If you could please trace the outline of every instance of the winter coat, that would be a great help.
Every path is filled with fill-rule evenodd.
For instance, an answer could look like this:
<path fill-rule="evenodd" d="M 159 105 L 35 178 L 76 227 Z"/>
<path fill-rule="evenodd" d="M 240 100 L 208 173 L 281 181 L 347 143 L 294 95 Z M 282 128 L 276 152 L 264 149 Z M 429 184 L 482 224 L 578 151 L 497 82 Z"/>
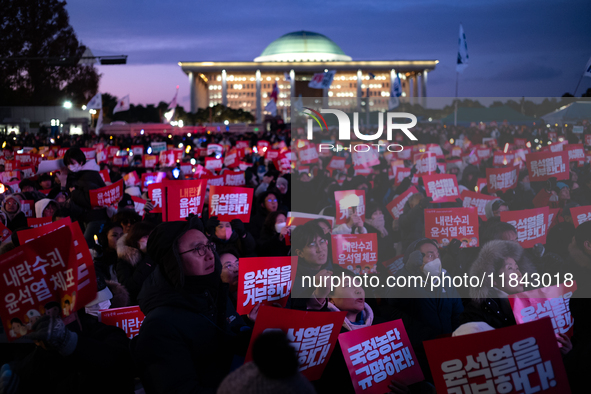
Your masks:
<path fill-rule="evenodd" d="M 523 248 L 517 242 L 495 240 L 489 242 L 482 247 L 477 259 L 471 266 L 469 275 L 481 278 L 485 276 L 484 284 L 470 288 L 470 299 L 461 317 L 461 324 L 480 321 L 485 322 L 494 328 L 501 328 L 516 324 L 513 314 L 506 295 L 501 290 L 491 287 L 490 274 L 496 275 L 495 261 L 510 257 L 514 259 L 523 275 L 531 276 L 537 270 L 527 256 Z"/>
<path fill-rule="evenodd" d="M 126 245 L 127 233 L 117 241 L 117 254 L 118 258 L 116 267 L 117 281 L 126 288 L 129 293 L 130 301 L 130 305 L 137 305 L 137 297 L 146 278 L 154 271 L 155 265 L 147 254 L 143 253 L 138 249 Z"/>
<path fill-rule="evenodd" d="M 424 208 L 418 203 L 414 208 L 410 209 L 409 201 L 407 201 L 404 206 L 403 211 L 399 219 L 399 226 L 402 237 L 403 250 L 406 250 L 409 245 L 413 242 L 424 237 L 425 236 L 424 219 Z"/>
<path fill-rule="evenodd" d="M 292 246 L 286 244 L 285 239 L 281 240 L 279 238 L 279 234 L 275 231 L 271 234 L 263 230 L 260 237 L 257 241 L 257 255 L 262 257 L 269 256 L 287 256 Z"/>
<path fill-rule="evenodd" d="M 25 215 L 21 209 L 21 200 L 18 196 L 10 195 L 6 199 L 1 209 L 5 216 L 7 220 L 6 227 L 13 232 L 18 229 L 23 227 L 27 227 L 27 219 Z M 4 205 L 7 199 L 12 199 L 16 202 L 18 206 L 18 210 L 14 213 L 9 213 L 5 210 Z"/>
<path fill-rule="evenodd" d="M 107 220 L 108 217 L 104 208 L 94 210 L 91 204 L 89 191 L 101 188 L 106 186 L 102 178 L 99 173 L 100 168 L 94 159 L 88 161 L 83 165 L 81 170 L 77 172 L 69 172 L 66 184 L 66 191 L 75 186 L 75 188 L 70 194 L 70 207 L 82 222 L 87 223 L 100 220 Z"/>

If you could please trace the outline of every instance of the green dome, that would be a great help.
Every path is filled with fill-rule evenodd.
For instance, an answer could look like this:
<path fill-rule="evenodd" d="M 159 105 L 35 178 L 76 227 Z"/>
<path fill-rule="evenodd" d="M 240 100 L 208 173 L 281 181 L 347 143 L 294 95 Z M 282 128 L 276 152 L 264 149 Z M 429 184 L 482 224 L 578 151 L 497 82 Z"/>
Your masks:
<path fill-rule="evenodd" d="M 340 47 L 327 37 L 321 34 L 307 31 L 300 31 L 286 34 L 277 39 L 267 46 L 260 56 L 254 59 L 255 62 L 266 62 L 270 61 L 281 62 L 306 61 L 351 61 L 351 57 L 347 56 Z"/>

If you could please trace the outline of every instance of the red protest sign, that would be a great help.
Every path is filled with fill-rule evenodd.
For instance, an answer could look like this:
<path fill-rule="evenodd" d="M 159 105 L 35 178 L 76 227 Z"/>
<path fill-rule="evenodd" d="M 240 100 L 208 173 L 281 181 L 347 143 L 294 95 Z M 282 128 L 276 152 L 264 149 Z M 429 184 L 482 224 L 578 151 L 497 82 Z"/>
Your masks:
<path fill-rule="evenodd" d="M 489 193 L 493 193 L 499 191 L 505 192 L 508 190 L 516 187 L 518 182 L 518 168 L 514 166 L 510 167 L 496 168 L 486 168 L 487 189 Z"/>
<path fill-rule="evenodd" d="M 99 321 L 107 325 L 121 328 L 127 335 L 130 339 L 138 335 L 142 323 L 145 317 L 139 306 L 129 306 L 131 307 L 126 307 L 102 310 L 99 311 Z"/>
<path fill-rule="evenodd" d="M 154 168 L 158 162 L 159 157 L 156 155 L 144 155 L 142 158 L 143 167 L 148 168 Z"/>
<path fill-rule="evenodd" d="M 239 140 L 240 141 L 236 141 L 236 148 L 239 149 L 248 148 L 250 147 L 250 143 L 249 141 Z"/>
<path fill-rule="evenodd" d="M 584 145 L 589 146 L 591 146 L 591 134 L 585 134 L 584 139 Z"/>
<path fill-rule="evenodd" d="M 273 160 L 274 160 L 279 156 L 280 152 L 280 150 L 278 149 L 268 149 L 266 153 L 266 159 Z"/>
<path fill-rule="evenodd" d="M 163 195 L 162 204 L 163 221 L 174 221 L 183 220 L 192 213 L 200 217 L 202 212 L 206 190 L 207 180 L 200 179 L 198 180 L 188 180 L 174 181 L 166 180 L 161 184 L 164 190 L 162 194 Z"/>
<path fill-rule="evenodd" d="M 434 202 L 454 202 L 459 196 L 457 178 L 455 175 L 447 174 L 435 174 L 433 175 L 424 175 L 422 176 L 427 196 L 432 198 Z"/>
<path fill-rule="evenodd" d="M 402 320 L 400 319 L 370 326 L 362 329 L 350 331 L 340 334 L 338 338 L 347 367 L 356 393 L 381 394 L 389 391 L 389 386 L 392 380 L 408 385 L 424 380 L 423 374 L 409 339 Z"/>
<path fill-rule="evenodd" d="M 225 175 L 220 175 L 218 176 L 208 176 L 203 178 L 203 179 L 207 179 L 207 186 L 211 187 L 212 186 L 224 186 Z"/>
<path fill-rule="evenodd" d="M 205 168 L 212 171 L 220 170 L 223 166 L 223 160 L 210 157 L 206 157 L 205 160 Z"/>
<path fill-rule="evenodd" d="M 265 157 L 266 153 L 270 146 L 270 143 L 267 141 L 263 140 L 259 140 L 257 143 L 257 151 L 259 156 Z"/>
<path fill-rule="evenodd" d="M 137 214 L 141 216 L 145 215 L 144 214 L 144 208 L 147 201 L 139 197 L 133 196 L 131 196 L 131 198 L 134 203 L 134 209 Z"/>
<path fill-rule="evenodd" d="M 21 168 L 26 167 L 32 164 L 32 156 L 30 153 L 26 153 L 18 154 L 18 152 L 15 156 L 15 159 L 17 163 L 18 168 Z"/>
<path fill-rule="evenodd" d="M 513 166 L 515 157 L 515 153 L 510 151 L 506 153 L 497 151 L 493 153 L 493 166 L 497 167 L 509 165 Z"/>
<path fill-rule="evenodd" d="M 113 157 L 113 165 L 119 167 L 127 166 L 129 165 L 128 160 L 128 156 L 126 155 L 124 156 L 117 156 Z"/>
<path fill-rule="evenodd" d="M 151 173 L 143 173 L 141 177 L 141 183 L 142 191 L 144 191 L 148 190 L 148 185 L 152 183 L 159 183 L 166 179 L 166 173 L 164 172 L 153 172 Z"/>
<path fill-rule="evenodd" d="M 582 144 L 571 144 L 566 147 L 566 149 L 568 156 L 569 162 L 577 162 L 578 165 L 584 165 L 585 163 L 585 156 L 584 145 Z"/>
<path fill-rule="evenodd" d="M 479 159 L 481 160 L 485 160 L 489 159 L 492 155 L 492 149 L 489 147 L 483 146 L 476 148 L 476 153 Z"/>
<path fill-rule="evenodd" d="M 234 148 L 227 152 L 227 153 L 224 159 L 224 165 L 228 168 L 233 168 L 238 166 L 239 164 L 239 156 L 237 150 Z"/>
<path fill-rule="evenodd" d="M 331 159 L 331 160 L 327 166 L 327 169 L 332 170 L 342 170 L 342 171 L 346 170 L 345 164 L 346 160 L 344 157 L 340 157 L 334 156 Z"/>
<path fill-rule="evenodd" d="M 351 214 L 355 213 L 361 217 L 364 222 L 365 220 L 365 190 L 349 190 L 345 191 L 334 191 L 336 206 L 336 224 L 339 225 L 347 222 Z"/>
<path fill-rule="evenodd" d="M 163 200 L 162 196 L 163 190 L 162 183 L 152 183 L 148 184 L 148 196 L 154 205 L 154 209 L 149 213 L 162 213 L 162 200 Z"/>
<path fill-rule="evenodd" d="M 299 151 L 299 155 L 300 163 L 304 165 L 306 164 L 310 164 L 318 162 L 318 152 L 314 143 L 308 143 L 304 148 Z"/>
<path fill-rule="evenodd" d="M 430 143 L 432 144 L 427 144 L 426 149 L 427 152 L 430 152 L 435 153 L 437 158 L 444 158 L 444 155 L 440 145 L 438 144 Z"/>
<path fill-rule="evenodd" d="M 25 215 L 28 218 L 34 218 L 35 216 L 35 211 L 34 207 L 35 205 L 34 200 L 22 200 L 21 203 L 21 210 Z"/>
<path fill-rule="evenodd" d="M 486 221 L 485 207 L 488 202 L 492 200 L 497 199 L 497 197 L 483 194 L 475 192 L 464 190 L 461 195 L 463 202 L 463 207 L 473 207 L 477 208 L 478 215 L 482 220 Z"/>
<path fill-rule="evenodd" d="M 34 176 L 35 176 L 35 168 L 32 166 L 29 166 L 25 167 L 19 168 L 22 173 L 24 179 L 30 178 Z"/>
<path fill-rule="evenodd" d="M 432 174 L 436 173 L 437 167 L 437 159 L 435 154 L 431 152 L 420 153 L 414 154 L 413 158 L 418 174 Z"/>
<path fill-rule="evenodd" d="M 342 234 L 332 235 L 332 251 L 333 263 L 338 263 L 338 265 L 358 274 L 371 273 L 377 273 L 377 246 L 378 242 L 376 233 L 369 233 L 367 234 Z"/>
<path fill-rule="evenodd" d="M 106 169 L 104 170 L 99 171 L 99 175 L 100 175 L 104 183 L 108 182 L 111 183 L 110 175 L 108 170 Z"/>
<path fill-rule="evenodd" d="M 391 201 L 386 207 L 394 219 L 398 219 L 403 212 L 404 207 L 406 203 L 413 193 L 418 193 L 418 190 L 413 186 L 412 186 L 400 195 Z"/>
<path fill-rule="evenodd" d="M 96 152 L 94 148 L 81 148 L 81 149 L 85 156 L 86 160 L 90 160 L 95 158 L 96 154 Z"/>
<path fill-rule="evenodd" d="M 563 151 L 561 152 L 541 152 L 531 153 L 526 156 L 530 182 L 545 181 L 552 177 L 556 177 L 559 180 L 569 179 L 569 167 L 568 152 Z"/>
<path fill-rule="evenodd" d="M 568 287 L 564 284 L 536 289 L 516 294 L 509 295 L 509 301 L 517 323 L 520 324 L 541 319 L 547 317 L 551 318 L 555 334 L 565 334 L 571 337 L 573 336 L 574 319 L 571 315 L 570 306 L 570 299 L 573 293 L 577 289 L 576 282 L 572 280 L 572 286 Z M 548 274 L 540 276 L 539 284 L 548 283 L 552 283 L 552 277 Z M 534 280 L 533 275 L 530 279 Z"/>
<path fill-rule="evenodd" d="M 379 164 L 379 155 L 376 149 L 373 149 L 371 146 L 363 144 L 351 144 L 352 148 L 351 156 L 354 164 L 355 169 L 359 170 L 362 169 L 367 169 L 371 167 L 375 166 Z M 366 150 L 363 148 L 367 148 Z"/>
<path fill-rule="evenodd" d="M 97 149 L 96 154 L 96 160 L 97 164 L 99 164 L 103 162 L 107 162 L 108 159 L 106 150 L 102 149 Z"/>
<path fill-rule="evenodd" d="M 211 143 L 213 144 L 208 144 L 207 147 L 206 155 L 208 156 L 212 154 L 219 155 L 221 156 L 223 152 L 223 147 L 221 144 L 217 144 Z"/>
<path fill-rule="evenodd" d="M 573 220 L 573 224 L 577 227 L 581 224 L 587 221 L 591 221 L 591 205 L 589 206 L 582 206 L 570 208 L 570 213 Z"/>
<path fill-rule="evenodd" d="M 135 186 L 140 184 L 140 178 L 135 170 L 131 172 L 126 174 L 123 177 L 124 182 L 126 187 L 130 187 Z"/>
<path fill-rule="evenodd" d="M 260 303 L 267 304 L 278 303 L 284 308 L 290 295 L 297 268 L 297 258 L 295 258 L 289 257 L 273 257 L 239 258 L 239 267 L 237 309 L 238 314 L 243 315 L 250 313 L 256 304 Z"/>
<path fill-rule="evenodd" d="M 0 307 L 0 316 L 9 340 L 11 341 L 28 333 L 36 320 L 43 314 L 54 313 L 53 307 L 58 309 L 54 312 L 58 315 L 68 316 L 94 299 L 97 291 L 95 274 L 93 261 L 79 226 L 76 223 L 70 227 L 59 229 L 40 238 L 24 244 L 9 252 L 0 256 L 0 271 L 3 284 L 0 288 L 0 299 L 4 302 Z M 55 306 L 50 304 L 55 300 Z"/>
<path fill-rule="evenodd" d="M 425 341 L 424 345 L 435 385 L 438 393 L 461 392 L 474 392 L 513 393 L 532 393 L 542 390 L 548 394 L 570 393 L 568 380 L 549 318 L 537 321 L 479 333 L 455 337 Z"/>
<path fill-rule="evenodd" d="M 107 154 L 108 158 L 112 158 L 116 156 L 119 151 L 119 147 L 113 146 L 108 146 L 107 149 Z"/>
<path fill-rule="evenodd" d="M 121 199 L 124 192 L 123 178 L 111 185 L 89 191 L 91 206 L 94 207 L 102 207 L 111 206 L 117 204 Z"/>
<path fill-rule="evenodd" d="M 12 233 L 4 224 L 0 223 L 0 243 L 5 241 L 9 238 L 10 238 Z"/>
<path fill-rule="evenodd" d="M 44 217 L 40 218 L 27 218 L 27 223 L 28 227 L 35 228 L 41 227 L 52 223 L 52 217 Z"/>
<path fill-rule="evenodd" d="M 244 186 L 245 184 L 245 173 L 246 172 L 243 171 L 239 172 L 226 172 L 224 176 L 224 185 L 227 186 Z"/>
<path fill-rule="evenodd" d="M 525 148 L 526 146 L 527 141 L 526 138 L 514 138 L 514 144 L 516 147 L 520 147 Z"/>
<path fill-rule="evenodd" d="M 461 241 L 461 248 L 471 247 L 475 247 L 479 246 L 479 226 L 477 210 L 474 208 L 438 208 L 436 209 L 425 209 L 424 213 L 425 221 L 425 236 L 436 241 L 440 246 L 447 246 L 453 238 Z"/>
<path fill-rule="evenodd" d="M 211 186 L 209 194 L 209 216 L 217 216 L 220 221 L 230 221 L 234 219 L 239 219 L 245 223 L 249 222 L 252 209 L 253 194 L 254 190 L 250 188 L 223 186 Z"/>
<path fill-rule="evenodd" d="M 176 156 L 174 151 L 172 150 L 167 150 L 159 153 L 159 162 L 161 166 L 170 167 L 175 166 L 177 161 L 176 160 Z"/>
<path fill-rule="evenodd" d="M 70 217 L 66 217 L 58 221 L 49 223 L 45 225 L 30 229 L 18 231 L 17 234 L 19 241 L 21 245 L 30 241 L 34 239 L 39 238 L 51 232 L 55 231 L 60 228 L 70 226 L 72 223 Z"/>
<path fill-rule="evenodd" d="M 547 231 L 558 223 L 558 212 L 562 209 L 558 208 L 551 208 L 549 209 L 548 222 Z"/>
<path fill-rule="evenodd" d="M 260 308 L 252 334 L 245 362 L 252 361 L 252 346 L 257 337 L 266 330 L 279 329 L 285 333 L 298 354 L 299 370 L 307 379 L 312 381 L 320 378 L 335 347 L 346 312 L 309 312 L 271 307 L 262 305 Z"/>
<path fill-rule="evenodd" d="M 523 248 L 530 248 L 539 243 L 545 244 L 547 232 L 549 211 L 549 207 L 547 207 L 516 211 L 505 211 L 501 212 L 501 221 L 511 224 L 516 228 L 517 234 L 517 240 Z"/>

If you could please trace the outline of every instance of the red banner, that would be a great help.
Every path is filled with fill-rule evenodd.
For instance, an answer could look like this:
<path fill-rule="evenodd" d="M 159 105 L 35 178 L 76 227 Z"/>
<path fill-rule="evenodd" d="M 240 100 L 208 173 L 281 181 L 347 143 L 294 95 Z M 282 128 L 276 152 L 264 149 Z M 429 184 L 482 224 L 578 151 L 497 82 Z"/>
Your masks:
<path fill-rule="evenodd" d="M 365 221 L 365 190 L 349 190 L 345 191 L 334 191 L 336 206 L 336 225 L 346 223 L 353 212 L 355 212 Z"/>
<path fill-rule="evenodd" d="M 211 157 L 206 157 L 205 160 L 205 168 L 209 170 L 214 171 L 222 169 L 223 165 L 223 161 L 222 158 L 218 159 Z"/>
<path fill-rule="evenodd" d="M 530 248 L 539 243 L 546 244 L 546 230 L 548 226 L 549 207 L 547 207 L 516 211 L 505 211 L 501 212 L 501 221 L 512 225 L 516 228 L 518 240 L 517 240 L 523 248 Z"/>
<path fill-rule="evenodd" d="M 479 246 L 479 224 L 477 210 L 474 208 L 438 208 L 436 209 L 425 209 L 424 213 L 425 219 L 425 236 L 436 241 L 441 246 L 447 246 L 453 238 L 461 241 L 461 248 L 471 247 L 475 247 Z"/>
<path fill-rule="evenodd" d="M 511 307 L 517 323 L 520 324 L 541 319 L 547 317 L 551 318 L 555 334 L 565 334 L 569 337 L 573 336 L 574 319 L 571 315 L 570 306 L 570 299 L 573 293 L 577 289 L 576 282 L 572 281 L 572 286 L 568 287 L 563 284 L 556 286 L 544 287 L 508 296 Z M 545 280 L 547 284 L 552 283 L 552 278 L 550 274 L 540 275 L 538 284 L 543 284 Z M 533 276 L 527 279 L 534 280 Z"/>
<path fill-rule="evenodd" d="M 493 200 L 498 198 L 496 197 L 487 195 L 475 192 L 464 190 L 461 195 L 463 202 L 463 207 L 473 207 L 477 208 L 478 215 L 482 220 L 486 221 L 485 207 L 489 200 Z"/>
<path fill-rule="evenodd" d="M 278 303 L 284 308 L 290 295 L 297 268 L 297 258 L 295 258 L 289 257 L 271 257 L 239 258 L 239 268 L 237 308 L 238 314 L 243 315 L 248 314 L 254 307 L 257 303 L 269 304 Z"/>
<path fill-rule="evenodd" d="M 110 185 L 102 188 L 89 191 L 90 199 L 92 207 L 101 207 L 112 206 L 118 203 L 121 199 L 123 195 L 124 191 L 124 185 L 122 179 Z"/>
<path fill-rule="evenodd" d="M 41 227 L 52 223 L 52 217 L 44 217 L 40 218 L 27 218 L 27 223 L 28 227 L 35 228 Z"/>
<path fill-rule="evenodd" d="M 577 227 L 581 224 L 587 221 L 591 221 L 591 205 L 589 206 L 582 206 L 570 208 L 570 213 L 573 220 L 573 224 Z"/>
<path fill-rule="evenodd" d="M 531 153 L 526 156 L 527 160 L 527 166 L 529 173 L 530 182 L 545 181 L 552 177 L 556 177 L 559 180 L 569 179 L 569 167 L 568 152 L 562 151 L 564 152 L 541 152 Z"/>
<path fill-rule="evenodd" d="M 24 244 L 9 252 L 0 256 L 0 272 L 4 283 L 0 288 L 0 298 L 4 303 L 0 309 L 0 315 L 7 337 L 11 341 L 27 334 L 36 320 L 44 314 L 54 313 L 50 301 L 55 301 L 56 314 L 66 316 L 82 307 L 94 299 L 97 291 L 93 260 L 79 226 L 76 223 L 70 227 L 59 229 L 40 238 Z"/>
<path fill-rule="evenodd" d="M 432 175 L 424 175 L 422 176 L 427 196 L 432 198 L 434 202 L 455 202 L 458 197 L 459 199 L 459 191 L 457 182 L 457 178 L 455 175 L 445 174 L 436 174 Z"/>
<path fill-rule="evenodd" d="M 504 393 L 531 393 L 542 391 L 549 394 L 570 393 L 568 380 L 549 318 L 532 322 L 479 333 L 455 337 L 426 341 L 424 344 L 435 385 L 438 393 L 473 393 L 477 392 Z"/>
<path fill-rule="evenodd" d="M 252 346 L 257 337 L 266 330 L 273 329 L 279 329 L 285 333 L 298 354 L 299 370 L 308 380 L 312 381 L 320 378 L 335 347 L 346 312 L 309 312 L 265 306 L 261 306 L 253 330 L 250 343 L 245 360 L 246 363 L 252 360 Z"/>
<path fill-rule="evenodd" d="M 394 219 L 398 219 L 403 212 L 404 207 L 406 203 L 413 193 L 418 193 L 418 190 L 413 186 L 412 186 L 400 195 L 391 201 L 386 207 Z"/>
<path fill-rule="evenodd" d="M 245 184 L 245 174 L 242 170 L 241 172 L 227 172 L 225 173 L 224 184 L 226 186 L 244 186 Z"/>
<path fill-rule="evenodd" d="M 149 213 L 162 213 L 162 201 L 163 183 L 149 183 L 148 186 L 148 196 L 150 200 L 153 204 L 155 208 Z"/>
<path fill-rule="evenodd" d="M 505 192 L 516 187 L 518 183 L 518 168 L 513 166 L 512 167 L 494 168 L 486 168 L 487 189 L 489 193 L 493 193 L 499 191 Z"/>
<path fill-rule="evenodd" d="M 377 262 L 378 242 L 376 233 L 369 233 L 367 234 L 342 234 L 332 235 L 332 250 L 333 264 L 336 264 L 358 274 L 377 274 Z"/>
<path fill-rule="evenodd" d="M 431 152 L 426 152 L 424 153 L 420 153 L 414 154 L 413 158 L 418 174 L 432 174 L 436 173 L 437 167 L 437 159 L 435 154 Z"/>
<path fill-rule="evenodd" d="M 183 220 L 192 213 L 201 217 L 206 190 L 207 181 L 203 179 L 197 180 L 172 180 L 174 181 L 166 180 L 162 183 L 163 191 L 162 205 L 163 221 L 174 221 Z"/>
<path fill-rule="evenodd" d="M 223 186 L 211 186 L 209 194 L 209 216 L 217 216 L 220 221 L 230 221 L 234 219 L 239 219 L 245 223 L 249 222 L 252 209 L 253 194 L 254 190 L 250 188 Z"/>
<path fill-rule="evenodd" d="M 143 167 L 148 168 L 154 168 L 158 163 L 158 158 L 160 158 L 156 155 L 144 155 L 142 158 Z"/>
<path fill-rule="evenodd" d="M 144 321 L 145 317 L 139 306 L 129 306 L 131 307 L 126 307 L 102 310 L 99 311 L 99 321 L 107 325 L 121 328 L 127 335 L 130 339 L 138 335 L 141 325 Z"/>
<path fill-rule="evenodd" d="M 347 367 L 356 393 L 381 394 L 390 391 L 388 387 L 392 380 L 402 383 L 407 386 L 425 379 L 402 321 L 398 319 L 393 321 L 343 333 L 338 338 Z"/>

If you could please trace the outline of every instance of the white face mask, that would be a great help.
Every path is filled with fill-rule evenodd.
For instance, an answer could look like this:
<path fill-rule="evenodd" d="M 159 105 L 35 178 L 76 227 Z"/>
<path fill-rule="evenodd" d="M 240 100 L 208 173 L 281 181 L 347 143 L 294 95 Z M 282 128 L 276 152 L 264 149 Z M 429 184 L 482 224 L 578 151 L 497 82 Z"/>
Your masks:
<path fill-rule="evenodd" d="M 285 226 L 286 226 L 286 222 L 282 222 L 284 223 L 276 223 L 275 225 L 275 229 L 277 233 L 280 233 Z"/>
<path fill-rule="evenodd" d="M 79 164 L 70 164 L 72 165 L 68 165 L 68 169 L 72 172 L 78 172 L 83 167 Z"/>
<path fill-rule="evenodd" d="M 148 240 L 146 239 L 147 240 L 140 239 L 139 243 L 138 241 L 140 251 L 144 253 L 148 252 L 147 251 L 147 246 Z"/>
<path fill-rule="evenodd" d="M 99 310 L 109 309 L 111 302 L 110 300 L 105 300 L 107 301 L 100 302 L 96 304 L 89 307 L 85 307 L 85 309 L 86 313 L 93 316 L 98 317 L 98 314 Z"/>
<path fill-rule="evenodd" d="M 442 267 L 441 260 L 438 258 L 424 265 L 422 269 L 425 274 L 429 273 L 432 276 L 440 276 L 442 271 Z"/>

